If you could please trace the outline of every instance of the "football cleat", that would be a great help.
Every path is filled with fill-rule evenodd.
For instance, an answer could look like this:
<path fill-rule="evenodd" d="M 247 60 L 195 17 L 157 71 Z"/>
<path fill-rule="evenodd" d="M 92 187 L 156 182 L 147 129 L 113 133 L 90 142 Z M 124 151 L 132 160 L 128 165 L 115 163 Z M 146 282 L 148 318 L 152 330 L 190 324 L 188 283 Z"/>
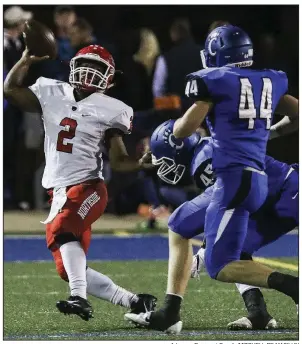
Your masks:
<path fill-rule="evenodd" d="M 154 312 L 149 312 L 137 314 L 129 313 L 125 314 L 125 319 L 130 321 L 138 326 L 160 331 L 164 332 L 168 334 L 179 334 L 182 329 L 182 323 L 178 314 L 174 319 L 167 318 L 165 314 L 161 311 Z"/>
<path fill-rule="evenodd" d="M 87 321 L 91 318 L 93 318 L 93 310 L 91 304 L 85 299 L 79 296 L 70 296 L 67 301 L 61 300 L 56 303 L 56 306 L 60 312 L 66 315 L 67 314 L 75 314 L 82 318 L 83 320 Z"/>
<path fill-rule="evenodd" d="M 151 311 L 155 311 L 154 310 L 156 306 L 157 298 L 152 295 L 148 294 L 138 294 L 137 293 L 138 301 L 133 302 L 131 305 L 130 313 L 138 314 L 147 312 Z"/>
<path fill-rule="evenodd" d="M 245 330 L 270 330 L 275 329 L 279 326 L 278 325 L 275 319 L 271 317 L 270 317 L 269 321 L 262 322 L 262 326 L 254 326 L 252 322 L 249 318 L 245 317 L 241 318 L 228 324 L 227 326 L 228 330 L 234 331 Z"/>
<path fill-rule="evenodd" d="M 205 254 L 205 248 L 201 247 L 197 253 L 197 254 L 193 256 L 193 261 L 191 269 L 191 278 L 198 278 L 199 280 L 201 270 L 204 268 L 205 264 L 204 258 Z"/>

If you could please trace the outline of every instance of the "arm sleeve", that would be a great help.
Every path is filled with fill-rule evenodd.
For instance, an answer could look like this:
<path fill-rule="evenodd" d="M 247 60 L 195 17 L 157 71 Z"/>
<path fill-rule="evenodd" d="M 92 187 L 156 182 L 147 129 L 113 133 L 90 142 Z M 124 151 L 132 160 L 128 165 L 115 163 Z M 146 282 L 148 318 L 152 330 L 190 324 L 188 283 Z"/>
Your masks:
<path fill-rule="evenodd" d="M 123 110 L 115 117 L 110 121 L 110 126 L 111 128 L 120 130 L 122 133 L 126 134 L 130 134 L 132 130 L 133 113 L 133 109 L 130 107 L 128 107 Z"/>
<path fill-rule="evenodd" d="M 165 92 L 165 87 L 167 76 L 167 67 L 166 62 L 163 56 L 159 56 L 157 60 L 153 79 L 153 86 L 152 84 L 153 96 L 155 98 L 164 96 Z"/>
<path fill-rule="evenodd" d="M 39 77 L 34 84 L 28 87 L 36 96 L 38 99 L 43 110 L 45 103 L 45 88 L 50 85 L 47 84 L 47 79 L 43 77 Z"/>
<path fill-rule="evenodd" d="M 192 74 L 191 74 L 186 77 L 185 95 L 189 98 L 195 101 L 201 100 L 203 101 L 207 101 L 211 100 L 211 96 L 207 85 L 204 77 L 202 77 Z"/>
<path fill-rule="evenodd" d="M 285 72 L 280 71 L 279 73 L 281 77 L 281 79 L 283 82 L 283 94 L 286 94 L 288 91 L 288 80 L 287 76 Z"/>

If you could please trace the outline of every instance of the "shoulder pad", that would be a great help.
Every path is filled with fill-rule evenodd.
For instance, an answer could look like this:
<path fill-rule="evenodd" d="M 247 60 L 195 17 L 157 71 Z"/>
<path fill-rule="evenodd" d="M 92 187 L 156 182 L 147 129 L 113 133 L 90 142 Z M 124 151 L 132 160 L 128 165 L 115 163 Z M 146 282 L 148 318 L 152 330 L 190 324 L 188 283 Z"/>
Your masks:
<path fill-rule="evenodd" d="M 133 108 L 127 105 L 122 101 L 113 97 L 111 97 L 105 94 L 102 94 L 100 98 L 99 96 L 99 100 L 100 100 L 103 106 L 105 100 L 111 109 L 117 112 L 122 111 L 133 112 Z"/>
<path fill-rule="evenodd" d="M 36 81 L 36 83 L 37 83 L 42 86 L 52 86 L 60 84 L 64 84 L 65 82 L 53 79 L 43 77 L 39 77 Z"/>

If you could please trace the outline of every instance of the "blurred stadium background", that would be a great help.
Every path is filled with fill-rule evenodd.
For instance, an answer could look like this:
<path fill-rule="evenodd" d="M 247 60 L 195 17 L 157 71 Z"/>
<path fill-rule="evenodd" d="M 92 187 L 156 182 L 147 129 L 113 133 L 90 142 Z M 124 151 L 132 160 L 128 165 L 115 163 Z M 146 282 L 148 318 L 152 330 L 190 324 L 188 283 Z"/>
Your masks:
<path fill-rule="evenodd" d="M 297 97 L 299 92 L 298 54 L 299 10 L 298 5 L 202 5 L 102 5 L 76 6 L 24 5 L 18 6 L 4 6 L 4 77 L 20 57 L 24 48 L 22 33 L 25 20 L 31 17 L 49 26 L 56 34 L 58 46 L 58 57 L 56 61 L 47 61 L 33 67 L 26 82 L 29 86 L 40 76 L 68 81 L 69 60 L 81 47 L 94 43 L 102 45 L 113 54 L 117 69 L 124 72 L 117 80 L 117 86 L 109 93 L 133 107 L 135 112 L 133 133 L 125 139 L 129 153 L 137 157 L 142 155 L 142 148 L 157 125 L 170 118 L 178 118 L 188 106 L 184 97 L 184 75 L 202 68 L 199 53 L 209 30 L 227 22 L 240 26 L 248 32 L 254 43 L 255 61 L 254 68 L 268 68 L 281 69 L 287 73 L 289 81 L 289 93 Z M 168 249 L 166 236 L 168 214 L 182 202 L 193 197 L 197 192 L 193 185 L 182 185 L 173 188 L 158 181 L 154 172 L 122 173 L 112 172 L 107 162 L 104 150 L 106 183 L 109 191 L 109 203 L 105 215 L 94 224 L 93 234 L 110 234 L 105 241 L 97 237 L 89 258 L 105 260 L 167 259 Z M 4 100 L 4 235 L 4 260 L 12 262 L 19 261 L 50 260 L 43 238 L 33 238 L 27 234 L 44 234 L 44 226 L 39 222 L 46 218 L 48 209 L 47 196 L 41 185 L 41 179 L 44 167 L 43 130 L 40 116 L 20 111 Z M 297 272 L 296 262 L 298 251 L 297 231 L 258 255 L 261 257 L 288 257 L 288 263 L 282 258 L 283 268 Z M 289 136 L 274 140 L 268 144 L 268 154 L 279 160 L 289 163 L 298 162 L 298 132 Z M 5 307 L 7 325 L 13 315 L 11 308 L 18 298 L 18 290 L 27 287 L 18 280 L 14 296 L 9 293 Z M 24 324 L 20 323 L 20 328 L 16 325 L 5 327 L 7 335 L 27 333 Z M 6 262 L 8 291 L 17 267 Z M 31 267 L 23 265 L 26 271 L 30 271 Z M 42 269 L 35 264 L 32 269 Z M 162 266 L 162 273 L 167 269 Z M 35 332 L 34 324 L 31 332 Z"/>

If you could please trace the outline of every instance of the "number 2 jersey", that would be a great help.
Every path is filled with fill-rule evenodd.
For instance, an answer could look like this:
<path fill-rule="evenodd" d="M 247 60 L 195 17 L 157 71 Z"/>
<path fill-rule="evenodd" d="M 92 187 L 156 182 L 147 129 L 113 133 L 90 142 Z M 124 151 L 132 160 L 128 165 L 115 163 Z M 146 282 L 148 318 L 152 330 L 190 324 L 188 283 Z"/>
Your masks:
<path fill-rule="evenodd" d="M 213 102 L 213 106 L 206 118 L 207 124 L 213 139 L 213 165 L 214 171 L 240 165 L 251 167 L 260 170 L 265 170 L 265 161 L 266 147 L 273 115 L 281 97 L 286 93 L 288 85 L 286 74 L 280 71 L 270 70 L 254 70 L 245 68 L 227 67 L 204 69 L 188 75 L 186 79 L 186 95 L 195 101 L 201 100 Z"/>
<path fill-rule="evenodd" d="M 70 84 L 46 78 L 40 77 L 35 84 L 29 87 L 32 92 L 36 95 L 41 105 L 45 132 L 44 147 L 46 162 L 42 183 L 43 187 L 47 189 L 57 187 L 63 187 L 80 183 L 90 179 L 102 178 L 102 146 L 106 130 L 113 128 L 121 130 L 124 133 L 129 133 L 131 129 L 131 123 L 134 110 L 119 100 L 107 96 L 101 93 L 93 93 L 83 100 L 76 102 L 73 93 L 74 89 Z"/>
<path fill-rule="evenodd" d="M 214 140 L 210 137 L 203 138 L 195 149 L 190 168 L 190 173 L 199 189 L 204 190 L 215 183 L 215 176 L 212 167 L 212 160 L 214 149 Z M 268 177 L 268 199 L 276 197 L 281 191 L 285 181 L 293 170 L 298 170 L 298 164 L 290 165 L 276 160 L 271 157 L 266 155 L 265 158 L 265 162 L 266 166 L 265 171 Z"/>

